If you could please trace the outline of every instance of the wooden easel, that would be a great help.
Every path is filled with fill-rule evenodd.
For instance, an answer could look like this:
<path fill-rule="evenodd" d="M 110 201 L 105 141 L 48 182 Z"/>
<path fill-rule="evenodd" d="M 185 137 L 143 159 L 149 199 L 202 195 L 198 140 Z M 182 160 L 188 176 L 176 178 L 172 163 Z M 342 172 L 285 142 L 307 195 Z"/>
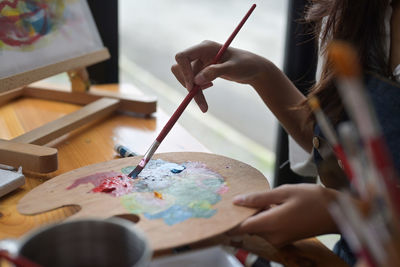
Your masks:
<path fill-rule="evenodd" d="M 79 127 L 87 124 L 95 120 L 102 119 L 116 111 L 126 111 L 148 115 L 156 111 L 156 99 L 153 97 L 136 96 L 124 95 L 110 92 L 86 91 L 81 88 L 87 81 L 70 74 L 71 82 L 73 86 L 71 91 L 64 91 L 27 86 L 28 84 L 51 76 L 62 72 L 80 69 L 103 60 L 109 58 L 108 49 L 104 48 L 98 51 L 19 74 L 13 76 L 0 79 L 0 106 L 19 97 L 30 97 L 65 102 L 84 106 L 80 109 L 60 118 L 10 140 L 0 140 L 0 163 L 16 167 L 21 166 L 26 170 L 34 172 L 45 173 L 56 171 L 58 167 L 57 149 L 43 146 L 51 141 Z"/>

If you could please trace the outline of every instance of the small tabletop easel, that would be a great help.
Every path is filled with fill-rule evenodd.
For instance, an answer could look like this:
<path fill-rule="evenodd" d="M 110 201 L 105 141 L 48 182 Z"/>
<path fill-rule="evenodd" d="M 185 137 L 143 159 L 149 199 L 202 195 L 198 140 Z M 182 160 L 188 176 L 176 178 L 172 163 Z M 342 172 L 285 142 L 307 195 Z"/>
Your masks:
<path fill-rule="evenodd" d="M 103 46 L 85 0 L 80 0 L 62 8 L 68 9 L 70 17 L 72 12 L 75 17 L 86 21 L 76 26 L 74 21 L 70 23 L 63 18 L 60 23 L 60 33 L 51 33 L 47 35 L 58 34 L 44 44 L 49 46 L 48 50 L 43 50 L 44 43 L 37 50 L 33 49 L 27 51 L 20 47 L 12 47 L 11 52 L 5 51 L 0 51 L 0 61 L 15 64 L 10 68 L 5 64 L 0 64 L 0 106 L 18 97 L 31 97 L 83 105 L 81 109 L 60 118 L 10 140 L 0 140 L 0 164 L 16 167 L 22 166 L 24 170 L 41 173 L 47 173 L 56 171 L 58 167 L 57 150 L 43 145 L 69 132 L 94 120 L 101 119 L 116 111 L 127 111 L 144 114 L 150 114 L 156 112 L 156 102 L 155 98 L 125 95 L 109 92 L 91 92 L 85 67 L 104 60 L 110 57 L 108 50 Z M 68 72 L 72 86 L 72 91 L 63 91 L 26 86 L 34 82 L 62 72 Z M 32 66 L 29 70 L 23 68 L 19 71 L 14 72 L 14 68 L 20 70 L 17 61 L 28 57 Z M 55 57 L 53 61 L 37 66 L 35 61 L 30 60 L 30 55 L 39 61 L 51 57 Z M 15 6 L 7 3 L 4 8 L 24 9 L 26 6 Z M 68 33 L 68 38 L 60 40 L 64 32 Z M 67 59 L 59 60 L 60 56 L 68 54 Z M 73 47 L 78 43 L 82 45 L 83 49 Z M 6 75 L 2 75 L 1 68 L 5 69 Z M 0 50 L 2 42 L 7 45 L 5 40 L 0 40 Z M 75 35 L 79 36 L 79 40 L 73 40 Z M 15 55 L 16 61 L 12 61 Z"/>

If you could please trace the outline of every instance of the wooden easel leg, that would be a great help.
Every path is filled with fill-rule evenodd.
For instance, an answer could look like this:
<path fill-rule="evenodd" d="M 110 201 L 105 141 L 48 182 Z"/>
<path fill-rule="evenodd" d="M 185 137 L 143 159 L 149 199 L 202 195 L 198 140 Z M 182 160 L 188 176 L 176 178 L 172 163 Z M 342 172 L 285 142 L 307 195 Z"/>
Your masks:
<path fill-rule="evenodd" d="M 15 138 L 10 141 L 4 140 L 0 140 L 0 163 L 16 167 L 21 166 L 26 170 L 42 173 L 47 173 L 56 171 L 58 167 L 57 154 L 57 149 L 41 146 L 75 129 L 92 121 L 106 117 L 117 109 L 120 103 L 118 99 L 103 98 L 91 103 L 76 111 L 24 134 Z"/>
<path fill-rule="evenodd" d="M 88 72 L 86 68 L 80 68 L 78 69 L 72 70 L 67 72 L 69 78 L 71 83 L 71 88 L 72 92 L 85 92 L 89 91 L 90 85 L 90 81 Z"/>
<path fill-rule="evenodd" d="M 11 90 L 1 93 L 0 94 L 0 106 L 16 98 L 23 96 L 24 92 L 24 89 L 22 88 L 19 88 Z"/>
<path fill-rule="evenodd" d="M 24 96 L 56 101 L 64 102 L 81 105 L 85 105 L 92 102 L 104 97 L 118 99 L 121 103 L 119 107 L 118 106 L 118 111 L 126 111 L 138 113 L 148 115 L 156 112 L 156 106 L 157 102 L 155 97 L 139 96 L 134 96 L 126 94 L 121 94 L 116 92 L 112 92 L 104 90 L 91 90 L 88 92 L 75 92 L 59 90 L 55 90 L 46 88 L 34 87 L 29 86 L 29 87 L 24 88 Z"/>
<path fill-rule="evenodd" d="M 19 166 L 23 166 L 23 168 L 33 172 L 46 173 L 52 172 L 57 170 L 58 166 L 57 149 L 48 147 L 29 144 L 19 143 L 12 141 L 4 140 L 0 140 L 0 163 L 8 165 L 18 168 Z"/>
<path fill-rule="evenodd" d="M 12 139 L 12 141 L 22 143 L 41 145 L 47 144 L 51 141 L 77 128 L 97 119 L 103 118 L 109 115 L 117 109 L 120 103 L 118 99 L 102 98 L 89 104 L 78 110 L 46 124 L 31 131 Z"/>

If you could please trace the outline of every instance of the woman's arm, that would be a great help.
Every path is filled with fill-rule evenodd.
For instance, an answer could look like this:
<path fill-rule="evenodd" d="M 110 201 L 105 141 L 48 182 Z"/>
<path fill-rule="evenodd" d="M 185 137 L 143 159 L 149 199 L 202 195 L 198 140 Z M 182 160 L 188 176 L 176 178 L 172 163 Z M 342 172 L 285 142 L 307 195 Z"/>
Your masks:
<path fill-rule="evenodd" d="M 279 69 L 272 63 L 268 61 L 265 65 L 264 71 L 260 73 L 259 77 L 250 83 L 260 96 L 264 102 L 274 114 L 284 128 L 291 136 L 304 149 L 310 153 L 312 149 L 312 141 L 313 132 L 312 125 L 306 123 L 307 114 L 305 110 L 294 108 L 306 99 L 304 95 L 300 92 L 280 69 Z"/>

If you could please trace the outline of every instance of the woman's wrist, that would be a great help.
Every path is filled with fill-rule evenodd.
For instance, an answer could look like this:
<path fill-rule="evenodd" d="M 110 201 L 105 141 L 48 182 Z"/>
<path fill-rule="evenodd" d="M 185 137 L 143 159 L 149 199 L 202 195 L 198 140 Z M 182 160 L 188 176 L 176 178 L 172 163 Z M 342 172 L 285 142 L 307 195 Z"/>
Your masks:
<path fill-rule="evenodd" d="M 277 69 L 279 70 L 272 62 L 264 58 L 259 62 L 259 70 L 252 80 L 248 84 L 253 87 L 258 93 L 265 91 L 268 84 L 268 77 L 272 75 L 273 76 Z"/>

